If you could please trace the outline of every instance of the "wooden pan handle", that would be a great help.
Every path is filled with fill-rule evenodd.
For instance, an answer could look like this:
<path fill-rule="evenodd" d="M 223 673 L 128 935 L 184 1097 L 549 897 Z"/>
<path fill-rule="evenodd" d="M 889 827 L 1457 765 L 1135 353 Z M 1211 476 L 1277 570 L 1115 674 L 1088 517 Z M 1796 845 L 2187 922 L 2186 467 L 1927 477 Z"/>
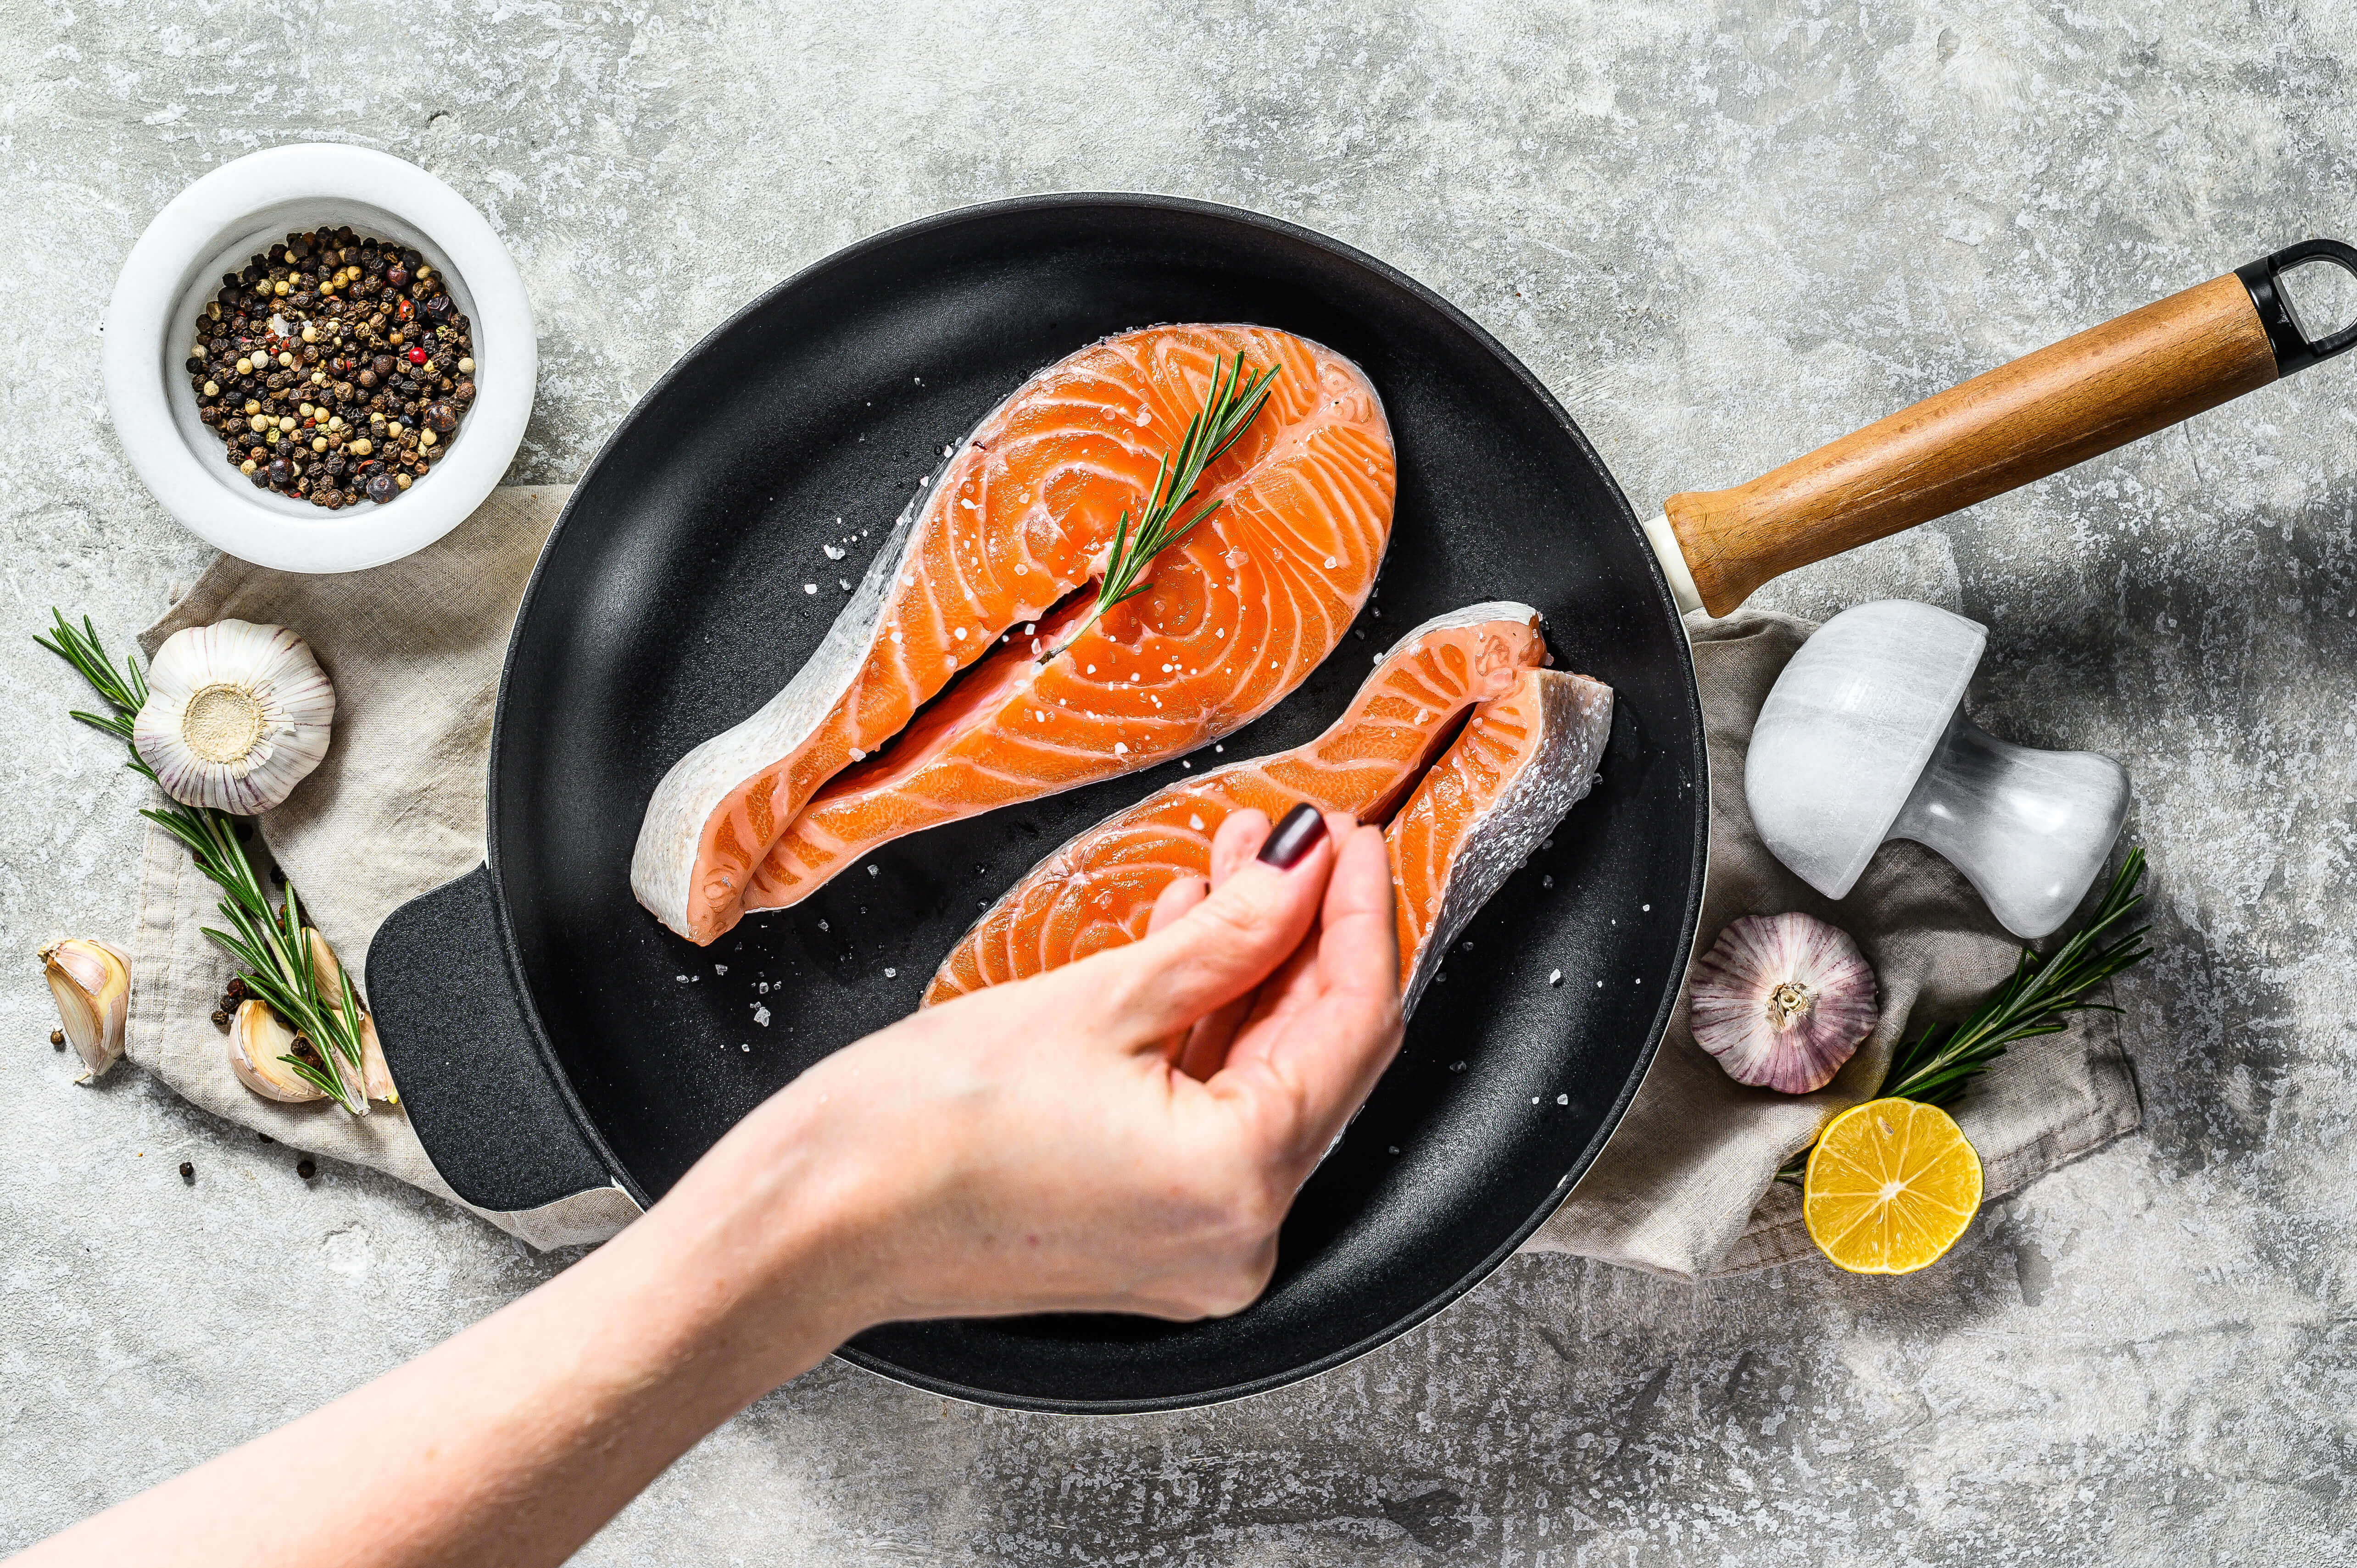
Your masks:
<path fill-rule="evenodd" d="M 1786 572 L 1999 494 L 2152 433 L 2352 346 L 2357 328 L 2313 342 L 2301 331 L 2274 278 L 2282 270 L 2309 261 L 2328 261 L 2357 272 L 2357 250 L 2330 241 L 2310 241 L 2062 340 L 1907 408 L 1733 489 L 1672 495 L 1663 510 L 1702 607 L 1714 616 L 1728 613 L 1762 584 Z"/>

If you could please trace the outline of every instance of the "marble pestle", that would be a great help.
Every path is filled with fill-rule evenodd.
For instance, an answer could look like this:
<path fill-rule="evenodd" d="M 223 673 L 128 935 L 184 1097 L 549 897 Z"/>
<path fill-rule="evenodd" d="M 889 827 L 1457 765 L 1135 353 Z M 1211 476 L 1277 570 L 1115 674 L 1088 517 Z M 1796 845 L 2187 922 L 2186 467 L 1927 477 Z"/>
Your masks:
<path fill-rule="evenodd" d="M 1821 627 L 1782 671 L 1757 721 L 1746 766 L 1746 796 L 1760 837 L 1785 865 L 1829 898 L 1846 897 L 1881 843 L 1902 837 L 1932 847 L 1958 866 L 2007 929 L 2023 938 L 2044 936 L 2069 918 L 2100 870 L 2126 819 L 2128 777 L 2115 761 L 2093 753 L 2046 751 L 2017 746 L 1986 735 L 1964 714 L 1961 700 L 1986 642 L 1984 627 L 1933 606 L 1893 599 L 1854 607 Z"/>

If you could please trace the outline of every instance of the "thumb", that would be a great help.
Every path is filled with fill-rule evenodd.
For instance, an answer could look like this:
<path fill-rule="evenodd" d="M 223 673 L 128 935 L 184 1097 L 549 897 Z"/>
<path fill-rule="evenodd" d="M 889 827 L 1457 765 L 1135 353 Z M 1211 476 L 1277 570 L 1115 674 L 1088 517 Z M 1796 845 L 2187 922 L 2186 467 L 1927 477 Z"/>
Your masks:
<path fill-rule="evenodd" d="M 1159 927 L 1141 941 L 1100 955 L 1088 962 L 1103 965 L 1090 983 L 1108 1009 L 1113 1028 L 1128 1043 L 1158 1041 L 1251 991 L 1298 947 L 1317 918 L 1333 857 L 1326 824 L 1317 809 L 1306 803 L 1295 807 L 1265 837 L 1255 858 L 1184 915 Z"/>

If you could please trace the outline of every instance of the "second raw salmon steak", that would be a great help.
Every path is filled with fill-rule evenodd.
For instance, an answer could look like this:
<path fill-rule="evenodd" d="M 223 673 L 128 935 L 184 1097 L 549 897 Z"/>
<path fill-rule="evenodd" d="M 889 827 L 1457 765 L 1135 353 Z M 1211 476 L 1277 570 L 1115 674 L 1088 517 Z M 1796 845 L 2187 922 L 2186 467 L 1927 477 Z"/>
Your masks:
<path fill-rule="evenodd" d="M 1372 590 L 1392 528 L 1396 459 L 1379 396 L 1358 366 L 1317 344 L 1268 328 L 1189 324 L 1137 330 L 1103 340 L 1039 372 L 981 423 L 905 512 L 818 650 L 783 691 L 747 721 L 689 751 L 656 787 L 631 862 L 634 893 L 666 926 L 702 944 L 727 931 L 746 910 L 794 904 L 874 846 L 922 828 L 1080 786 L 1179 756 L 1243 726 L 1293 691 L 1336 645 Z M 1250 372 L 1275 369 L 1265 403 L 1232 446 L 1204 470 L 1195 497 L 1219 509 L 1145 568 L 1151 587 L 1088 625 L 1093 593 L 1123 517 L 1139 518 L 1221 365 L 1240 356 Z"/>
<path fill-rule="evenodd" d="M 1045 972 L 1145 936 L 1157 897 L 1175 880 L 1210 875 L 1212 840 L 1230 813 L 1256 809 L 1273 822 L 1301 802 L 1383 824 L 1393 868 L 1404 1010 L 1412 1012 L 1455 937 L 1592 785 L 1609 734 L 1613 699 L 1609 687 L 1578 675 L 1547 669 L 1537 610 L 1501 601 L 1470 607 L 1418 626 L 1382 660 L 1342 716 L 1308 746 L 1274 757 L 1235 763 L 1168 787 L 1076 837 L 1038 865 L 974 925 L 941 966 L 925 996 L 927 1005 Z"/>

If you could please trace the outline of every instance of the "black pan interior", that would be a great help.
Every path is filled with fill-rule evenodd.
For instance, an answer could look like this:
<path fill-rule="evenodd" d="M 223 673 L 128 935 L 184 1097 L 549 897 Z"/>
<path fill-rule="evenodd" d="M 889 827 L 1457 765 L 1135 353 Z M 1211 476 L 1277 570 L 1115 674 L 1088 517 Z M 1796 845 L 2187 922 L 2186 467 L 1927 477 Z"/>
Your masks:
<path fill-rule="evenodd" d="M 777 287 L 715 332 L 648 393 L 584 476 L 542 561 L 514 630 L 493 752 L 491 864 L 544 1043 L 621 1178 L 645 1201 L 659 1196 L 737 1120 L 819 1057 L 913 1009 L 937 962 L 978 911 L 1051 846 L 1182 773 L 1178 763 L 903 841 L 794 910 L 751 919 L 707 950 L 670 935 L 631 898 L 626 871 L 643 804 L 674 758 L 767 701 L 813 650 L 888 525 L 951 444 L 1030 371 L 1106 333 L 1158 321 L 1265 322 L 1323 341 L 1361 363 L 1384 398 L 1401 456 L 1396 528 L 1377 594 L 1349 638 L 1296 695 L 1226 744 L 1222 761 L 1298 745 L 1334 717 L 1383 649 L 1426 617 L 1480 599 L 1519 598 L 1544 610 L 1556 660 L 1614 686 L 1618 717 L 1598 789 L 1479 918 L 1411 1026 L 1404 1053 L 1347 1137 L 1300 1195 L 1267 1297 L 1234 1318 L 1185 1326 L 1099 1316 L 887 1326 L 845 1353 L 889 1376 L 973 1399 L 1054 1409 L 1117 1410 L 1196 1403 L 1275 1386 L 1380 1344 L 1456 1297 L 1530 1233 L 1599 1149 L 1652 1053 L 1691 940 L 1706 844 L 1703 738 L 1685 638 L 1626 502 L 1572 422 L 1508 353 L 1440 299 L 1385 266 L 1302 230 L 1220 207 L 1151 198 L 1063 196 L 951 212 L 864 242 Z"/>

